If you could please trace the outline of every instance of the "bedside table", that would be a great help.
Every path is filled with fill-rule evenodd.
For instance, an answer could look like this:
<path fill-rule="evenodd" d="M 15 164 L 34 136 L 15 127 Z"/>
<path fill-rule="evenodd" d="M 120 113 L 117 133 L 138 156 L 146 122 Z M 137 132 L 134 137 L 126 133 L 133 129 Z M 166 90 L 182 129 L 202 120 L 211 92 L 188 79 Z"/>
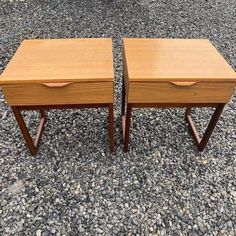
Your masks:
<path fill-rule="evenodd" d="M 226 103 L 228 103 L 234 91 L 236 83 L 236 74 L 214 47 L 208 40 L 200 39 L 123 39 L 123 52 L 124 70 L 122 100 L 122 120 L 124 144 L 124 151 L 128 151 L 129 138 L 132 108 L 157 107 L 187 107 L 186 114 L 186 118 L 189 124 L 195 139 L 199 151 L 203 151 L 210 137 Z M 200 138 L 191 117 L 191 107 L 216 107 L 215 111 L 207 128 L 202 138 Z M 126 117 L 125 114 L 125 106 L 127 100 L 127 104 Z"/>
<path fill-rule="evenodd" d="M 109 128 L 110 150 L 114 150 L 113 112 L 114 80 L 112 48 L 112 39 L 48 39 L 24 40 L 7 66 L 1 76 L 0 83 L 7 102 L 11 107 L 30 151 L 34 156 L 37 152 L 38 146 L 46 119 L 45 110 L 52 109 L 77 108 L 91 108 L 108 107 L 109 113 Z M 30 135 L 20 112 L 23 110 L 40 110 L 41 118 L 34 142 Z"/>

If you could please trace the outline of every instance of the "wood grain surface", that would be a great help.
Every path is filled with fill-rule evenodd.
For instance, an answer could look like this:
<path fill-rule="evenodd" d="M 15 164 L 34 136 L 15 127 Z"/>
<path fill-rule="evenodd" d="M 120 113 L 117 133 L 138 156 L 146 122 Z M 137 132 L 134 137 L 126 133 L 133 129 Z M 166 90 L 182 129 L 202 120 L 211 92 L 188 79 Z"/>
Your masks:
<path fill-rule="evenodd" d="M 5 85 L 2 87 L 7 103 L 12 106 L 42 105 L 46 105 L 85 104 L 108 103 L 113 103 L 113 82 L 95 82 L 87 83 L 72 83 L 62 87 L 49 87 L 44 84 L 16 84 Z"/>
<path fill-rule="evenodd" d="M 0 86 L 4 84 L 37 83 L 75 82 L 108 81 L 113 81 L 114 79 L 113 61 L 112 50 L 112 40 L 104 38 L 93 38 L 91 39 L 48 39 L 24 40 L 20 46 L 2 74 L 0 80 Z"/>
<path fill-rule="evenodd" d="M 191 81 L 215 81 L 232 82 L 236 83 L 236 74 L 234 71 L 217 50 L 211 43 L 209 40 L 203 39 L 146 39 L 123 39 L 124 47 L 124 56 L 126 61 L 128 78 L 131 81 L 178 81 L 182 82 Z"/>
<path fill-rule="evenodd" d="M 223 83 L 207 82 L 199 82 L 193 85 L 189 86 L 176 85 L 170 82 L 133 82 L 133 81 L 129 83 L 129 87 L 128 102 L 131 103 L 226 103 L 229 101 L 234 90 L 235 84 L 227 82 Z"/>

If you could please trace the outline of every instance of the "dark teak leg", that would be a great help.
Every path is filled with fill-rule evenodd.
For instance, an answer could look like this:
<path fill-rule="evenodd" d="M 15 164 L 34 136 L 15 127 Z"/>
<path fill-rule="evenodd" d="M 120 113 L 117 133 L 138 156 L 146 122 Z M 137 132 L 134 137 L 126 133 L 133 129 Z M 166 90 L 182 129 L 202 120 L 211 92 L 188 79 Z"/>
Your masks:
<path fill-rule="evenodd" d="M 38 146 L 44 129 L 44 125 L 46 121 L 46 115 L 44 110 L 40 110 L 40 112 L 41 116 L 39 125 L 37 129 L 36 136 L 34 142 L 34 144 L 37 148 Z"/>
<path fill-rule="evenodd" d="M 124 116 L 125 114 L 125 88 L 124 79 L 123 77 L 122 86 L 122 100 L 121 111 L 121 115 Z"/>
<path fill-rule="evenodd" d="M 124 145 L 124 152 L 128 152 L 129 138 L 130 130 L 131 118 L 132 108 L 132 104 L 127 103 L 127 110 L 125 115 L 125 111 L 126 95 L 125 87 L 125 83 L 124 78 L 123 76 L 122 89 L 122 102 L 121 106 L 122 124 L 122 133 Z"/>
<path fill-rule="evenodd" d="M 30 135 L 23 118 L 19 108 L 14 106 L 13 105 L 12 109 L 17 121 L 27 145 L 28 145 L 30 151 L 32 155 L 36 155 L 37 153 L 39 142 L 42 135 L 43 130 L 46 119 L 45 112 L 44 110 L 40 110 L 41 116 L 39 125 L 37 131 L 36 136 L 34 142 Z"/>
<path fill-rule="evenodd" d="M 206 130 L 202 138 L 200 138 L 197 130 L 194 124 L 193 120 L 191 116 L 191 108 L 187 108 L 186 113 L 186 118 L 188 122 L 194 138 L 197 144 L 198 149 L 199 151 L 203 151 L 204 150 L 215 127 L 217 123 L 224 108 L 225 104 L 218 104 L 218 105 L 215 110 L 210 121 Z"/>
<path fill-rule="evenodd" d="M 109 138 L 110 148 L 111 152 L 114 152 L 115 145 L 114 136 L 114 123 L 113 108 L 113 104 L 111 103 L 109 104 L 108 105 L 109 113 L 108 117 L 109 123 Z"/>
<path fill-rule="evenodd" d="M 124 152 L 128 152 L 129 139 L 130 133 L 131 118 L 132 108 L 132 104 L 129 104 L 128 102 L 127 107 L 126 117 L 125 124 L 125 132 L 124 147 Z"/>
<path fill-rule="evenodd" d="M 126 121 L 125 114 L 125 101 L 126 103 L 125 94 L 125 88 L 124 79 L 123 77 L 122 86 L 122 101 L 121 108 L 122 124 L 122 131 L 123 143 L 125 140 L 125 119 Z"/>

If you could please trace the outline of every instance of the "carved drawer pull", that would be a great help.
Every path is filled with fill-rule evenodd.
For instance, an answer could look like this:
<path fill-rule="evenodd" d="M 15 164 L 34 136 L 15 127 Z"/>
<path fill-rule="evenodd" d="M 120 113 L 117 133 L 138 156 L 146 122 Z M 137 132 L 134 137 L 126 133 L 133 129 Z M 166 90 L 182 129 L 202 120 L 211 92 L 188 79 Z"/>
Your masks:
<path fill-rule="evenodd" d="M 47 87 L 54 88 L 64 87 L 69 85 L 70 84 L 72 83 L 43 83 L 41 84 Z"/>
<path fill-rule="evenodd" d="M 177 86 L 192 86 L 198 83 L 196 82 L 170 82 L 173 84 Z"/>

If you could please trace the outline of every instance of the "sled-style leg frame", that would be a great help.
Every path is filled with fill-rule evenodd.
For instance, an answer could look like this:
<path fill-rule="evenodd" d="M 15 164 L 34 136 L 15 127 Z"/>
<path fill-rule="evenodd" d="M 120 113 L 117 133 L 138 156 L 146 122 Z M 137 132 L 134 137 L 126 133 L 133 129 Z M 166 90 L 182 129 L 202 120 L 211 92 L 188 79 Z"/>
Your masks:
<path fill-rule="evenodd" d="M 108 109 L 108 128 L 109 140 L 110 152 L 114 152 L 115 147 L 114 132 L 114 124 L 113 107 L 113 103 L 109 103 L 107 104 L 90 104 L 68 105 L 50 105 L 28 106 L 13 106 L 11 107 L 14 114 L 17 122 L 22 133 L 26 143 L 32 155 L 36 155 L 38 151 L 38 148 L 40 141 L 44 128 L 46 120 L 46 117 L 45 110 L 56 109 L 64 109 L 85 108 L 94 108 L 107 107 Z M 41 115 L 40 121 L 37 130 L 34 141 L 32 138 L 26 125 L 21 113 L 24 110 L 39 110 Z"/>

